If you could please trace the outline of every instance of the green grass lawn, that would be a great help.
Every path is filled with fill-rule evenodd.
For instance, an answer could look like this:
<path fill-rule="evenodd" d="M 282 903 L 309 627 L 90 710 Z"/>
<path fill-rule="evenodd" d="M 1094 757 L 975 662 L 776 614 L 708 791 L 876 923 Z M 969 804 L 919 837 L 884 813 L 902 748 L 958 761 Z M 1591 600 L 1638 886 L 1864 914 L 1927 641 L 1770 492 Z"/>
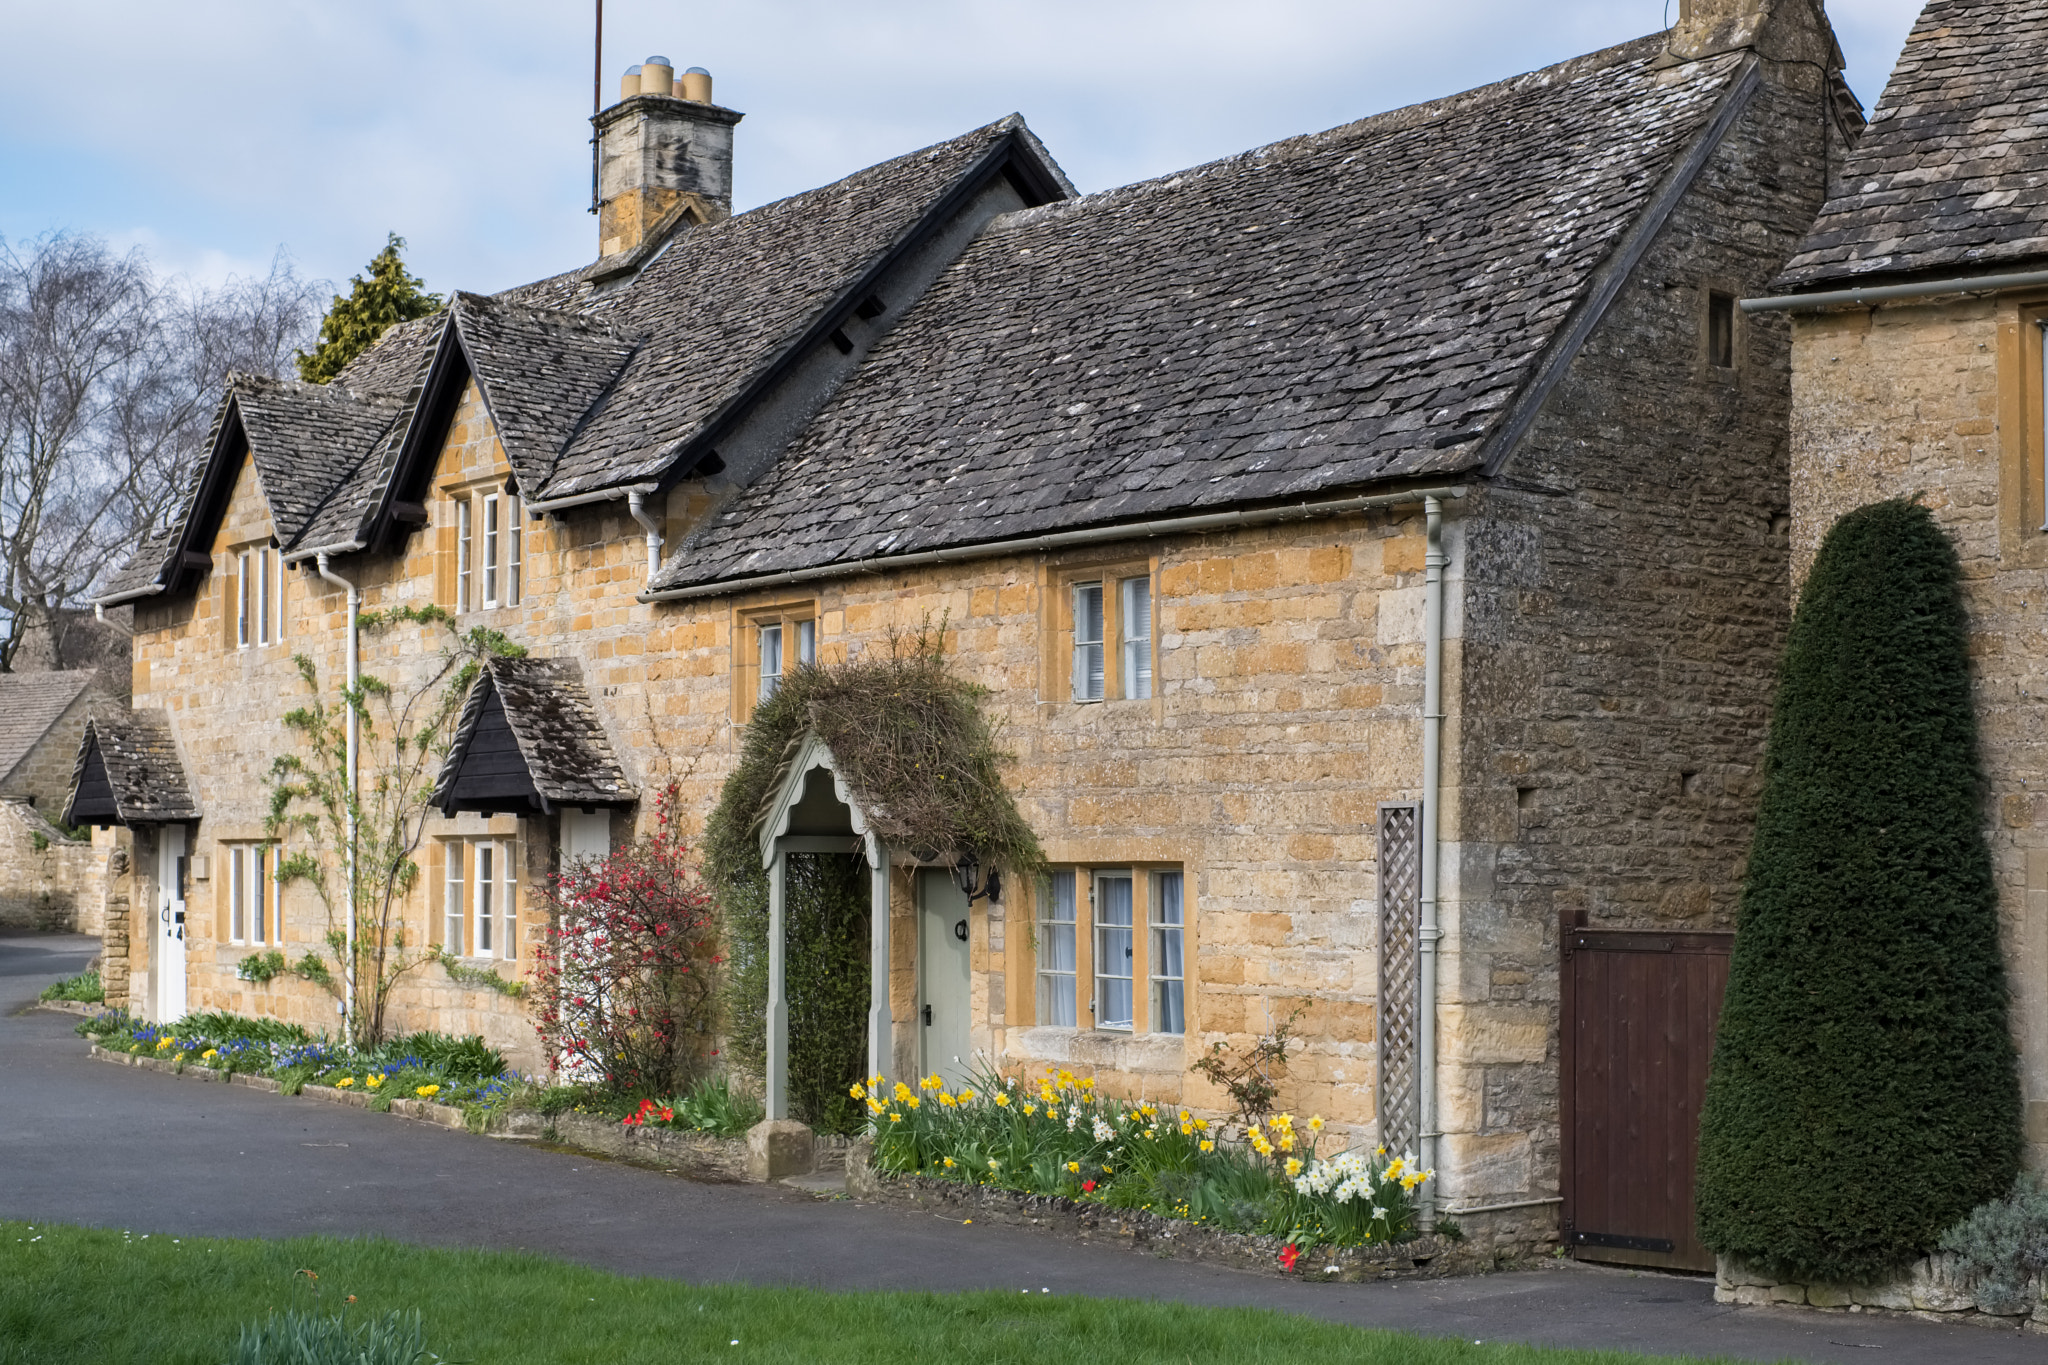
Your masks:
<path fill-rule="evenodd" d="M 379 1315 L 391 1309 L 423 1311 L 428 1347 L 446 1360 L 488 1365 L 660 1362 L 1013 1362 L 1024 1365 L 1086 1360 L 1128 1365 L 1158 1362 L 1252 1365 L 1257 1362 L 1368 1362 L 1378 1365 L 1621 1365 L 1647 1357 L 1465 1343 L 1353 1329 L 1266 1311 L 1034 1294 L 838 1294 L 786 1288 L 706 1287 L 615 1275 L 527 1254 L 429 1249 L 378 1240 L 315 1238 L 280 1241 L 147 1237 L 67 1226 L 0 1222 L 0 1365 L 143 1362 L 153 1365 L 222 1365 L 242 1325 L 289 1306 Z"/>

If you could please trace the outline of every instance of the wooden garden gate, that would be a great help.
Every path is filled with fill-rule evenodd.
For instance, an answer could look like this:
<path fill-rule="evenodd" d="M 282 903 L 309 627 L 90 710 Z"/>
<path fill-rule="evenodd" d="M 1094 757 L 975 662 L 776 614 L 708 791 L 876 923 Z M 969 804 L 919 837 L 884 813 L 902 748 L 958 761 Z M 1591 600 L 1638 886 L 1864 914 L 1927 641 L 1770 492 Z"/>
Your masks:
<path fill-rule="evenodd" d="M 1563 927 L 1561 1072 L 1563 1237 L 1580 1259 L 1711 1271 L 1714 1257 L 1697 1239 L 1693 1211 L 1699 1116 L 1727 976 L 1732 933 L 1587 929 L 1569 914 Z"/>

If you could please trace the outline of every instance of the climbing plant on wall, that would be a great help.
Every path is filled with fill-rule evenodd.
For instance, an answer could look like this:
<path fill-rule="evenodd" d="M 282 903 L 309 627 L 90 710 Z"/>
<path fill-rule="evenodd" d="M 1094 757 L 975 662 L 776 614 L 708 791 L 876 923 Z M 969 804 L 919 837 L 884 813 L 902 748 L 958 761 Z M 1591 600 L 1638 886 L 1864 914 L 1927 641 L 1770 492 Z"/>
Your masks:
<path fill-rule="evenodd" d="M 728 956 L 724 985 L 727 1050 L 736 1067 L 757 1074 L 763 1069 L 767 990 L 768 888 L 760 857 L 757 818 L 796 742 L 813 732 L 828 745 L 877 834 L 891 845 L 937 859 L 970 855 L 984 868 L 1000 867 L 1013 877 L 1030 877 L 1044 864 L 1037 840 L 1003 783 L 1003 771 L 1011 762 L 983 708 L 987 691 L 952 672 L 942 653 L 943 625 L 889 640 L 888 648 L 831 666 L 805 666 L 787 674 L 778 691 L 757 706 L 744 732 L 740 760 L 708 822 L 704 847 L 707 874 L 724 919 Z M 791 924 L 831 925 L 829 958 L 843 953 L 862 999 L 858 1011 L 798 999 L 811 968 L 796 964 L 798 943 L 790 943 L 791 1068 L 793 1093 L 801 1049 L 797 1018 L 811 1009 L 846 1031 L 826 1047 L 836 1057 L 853 1038 L 846 1082 L 858 1077 L 864 1056 L 867 974 L 863 903 L 860 950 L 852 952 L 852 917 L 791 910 Z M 865 870 L 858 893 L 865 903 Z M 821 877 L 820 889 L 837 884 Z M 844 974 L 831 989 L 846 987 Z"/>
<path fill-rule="evenodd" d="M 291 966 L 295 973 L 355 1003 L 346 1021 L 348 1038 L 361 1047 L 381 1042 L 390 995 L 404 973 L 438 956 L 404 914 L 421 872 L 414 858 L 424 835 L 433 783 L 469 687 L 487 656 L 520 657 L 526 652 L 494 630 L 460 630 L 449 613 L 434 605 L 362 613 L 359 626 L 365 640 L 410 625 L 442 638 L 438 655 L 422 646 L 423 664 L 404 686 L 364 672 L 353 690 L 344 683 L 323 688 L 314 662 L 303 654 L 294 659 L 310 701 L 281 718 L 300 746 L 275 758 L 268 775 L 268 830 L 286 844 L 276 875 L 279 882 L 311 885 L 326 910 L 325 955 L 313 949 Z M 352 712 L 358 724 L 358 771 L 353 789 L 348 781 L 347 724 Z"/>
<path fill-rule="evenodd" d="M 1893 500 L 1850 512 L 1831 529 L 1817 555 L 1788 636 L 1765 758 L 1765 782 L 1704 1110 L 1698 1176 L 1699 1230 L 1709 1248 L 1800 1280 L 1865 1280 L 1931 1249 L 1948 1226 L 2011 1185 L 2021 1152 L 2020 1105 L 1979 766 L 1959 565 L 1949 541 L 1922 506 Z"/>

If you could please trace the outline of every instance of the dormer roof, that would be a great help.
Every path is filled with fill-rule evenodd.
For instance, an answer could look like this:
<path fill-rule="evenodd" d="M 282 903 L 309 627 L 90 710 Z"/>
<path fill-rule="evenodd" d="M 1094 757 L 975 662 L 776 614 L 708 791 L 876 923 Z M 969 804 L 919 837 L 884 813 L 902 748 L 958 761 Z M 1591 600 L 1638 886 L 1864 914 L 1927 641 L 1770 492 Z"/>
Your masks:
<path fill-rule="evenodd" d="M 75 765 L 72 789 L 62 819 L 65 825 L 127 825 L 182 822 L 200 819 L 200 807 L 178 754 L 169 716 L 159 709 L 97 714 L 87 724 Z"/>
<path fill-rule="evenodd" d="M 493 658 L 486 661 L 469 694 L 430 802 L 451 816 L 459 810 L 543 814 L 567 806 L 614 806 L 632 804 L 637 798 L 588 696 L 580 665 L 573 659 Z"/>

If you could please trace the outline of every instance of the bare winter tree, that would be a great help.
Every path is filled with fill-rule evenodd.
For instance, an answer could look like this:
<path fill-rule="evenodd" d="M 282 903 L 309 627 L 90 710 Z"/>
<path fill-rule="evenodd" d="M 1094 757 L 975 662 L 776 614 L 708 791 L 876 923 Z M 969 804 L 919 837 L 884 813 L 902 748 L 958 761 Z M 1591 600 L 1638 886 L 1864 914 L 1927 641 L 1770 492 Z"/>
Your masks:
<path fill-rule="evenodd" d="M 52 235 L 11 246 L 0 240 L 0 671 L 10 670 L 23 643 L 39 630 L 46 633 L 132 552 L 142 538 L 169 525 L 196 476 L 223 381 L 232 369 L 274 376 L 313 338 L 325 285 L 300 280 L 281 251 L 265 276 L 209 289 L 157 277 L 139 252 L 117 255 L 95 236 Z"/>

